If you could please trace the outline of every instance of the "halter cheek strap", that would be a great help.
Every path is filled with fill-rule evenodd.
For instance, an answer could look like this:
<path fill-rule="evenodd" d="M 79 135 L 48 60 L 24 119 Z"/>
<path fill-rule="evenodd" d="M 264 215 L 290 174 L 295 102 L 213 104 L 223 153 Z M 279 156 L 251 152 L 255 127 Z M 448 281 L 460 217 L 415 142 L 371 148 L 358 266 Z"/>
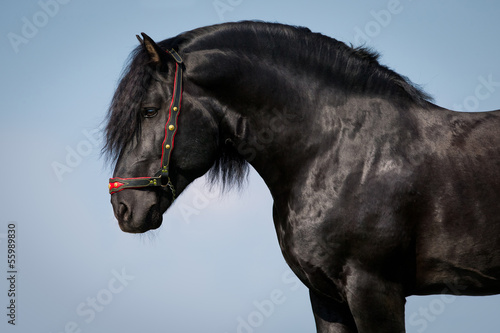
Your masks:
<path fill-rule="evenodd" d="M 174 145 L 174 140 L 177 129 L 177 124 L 182 98 L 182 84 L 183 60 L 175 50 L 171 49 L 168 53 L 172 56 L 176 63 L 176 67 L 172 100 L 169 109 L 169 116 L 165 128 L 165 135 L 162 143 L 161 168 L 153 177 L 145 177 L 125 178 L 115 177 L 109 179 L 109 193 L 113 194 L 123 190 L 132 188 L 159 187 L 165 190 L 170 190 L 174 201 L 176 197 L 176 192 L 169 176 L 169 165 L 172 152 Z"/>

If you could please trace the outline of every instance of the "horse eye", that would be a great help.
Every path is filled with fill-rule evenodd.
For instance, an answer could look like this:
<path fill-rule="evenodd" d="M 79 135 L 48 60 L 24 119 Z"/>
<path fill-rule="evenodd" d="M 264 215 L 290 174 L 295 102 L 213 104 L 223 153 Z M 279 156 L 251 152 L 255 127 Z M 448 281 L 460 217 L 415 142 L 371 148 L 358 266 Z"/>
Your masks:
<path fill-rule="evenodd" d="M 156 116 L 158 112 L 158 108 L 154 107 L 146 107 L 142 109 L 143 115 L 143 117 L 147 118 L 151 118 Z"/>

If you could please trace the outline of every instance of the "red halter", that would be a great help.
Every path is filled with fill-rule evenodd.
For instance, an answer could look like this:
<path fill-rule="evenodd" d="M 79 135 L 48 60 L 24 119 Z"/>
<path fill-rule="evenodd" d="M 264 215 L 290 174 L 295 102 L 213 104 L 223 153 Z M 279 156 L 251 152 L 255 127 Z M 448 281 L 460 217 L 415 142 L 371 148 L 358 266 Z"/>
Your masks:
<path fill-rule="evenodd" d="M 160 187 L 166 190 L 170 189 L 174 201 L 176 197 L 175 189 L 169 177 L 169 164 L 174 144 L 174 138 L 177 131 L 177 123 L 182 97 L 182 83 L 183 63 L 182 59 L 173 48 L 168 53 L 172 56 L 176 63 L 176 69 L 175 74 L 173 95 L 169 110 L 169 117 L 165 126 L 165 136 L 162 144 L 161 169 L 152 177 L 145 177 L 125 178 L 115 177 L 109 179 L 109 193 L 113 194 L 123 190 L 133 188 L 156 187 Z"/>

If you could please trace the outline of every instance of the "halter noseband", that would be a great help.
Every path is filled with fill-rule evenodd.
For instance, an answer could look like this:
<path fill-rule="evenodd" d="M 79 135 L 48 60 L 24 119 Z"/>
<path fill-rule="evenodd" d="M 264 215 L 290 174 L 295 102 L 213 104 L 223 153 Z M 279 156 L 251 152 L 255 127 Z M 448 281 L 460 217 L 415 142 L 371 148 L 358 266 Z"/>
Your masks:
<path fill-rule="evenodd" d="M 176 63 L 176 69 L 175 74 L 173 95 L 169 110 L 169 117 L 165 126 L 165 136 L 162 144 L 161 169 L 152 177 L 145 177 L 125 178 L 115 177 L 109 179 L 109 193 L 113 194 L 123 190 L 133 188 L 156 187 L 160 187 L 165 190 L 170 189 L 174 201 L 176 197 L 175 189 L 170 179 L 169 174 L 169 164 L 174 144 L 174 138 L 177 131 L 177 123 L 182 97 L 182 79 L 183 63 L 182 59 L 173 48 L 168 53 L 172 56 Z"/>

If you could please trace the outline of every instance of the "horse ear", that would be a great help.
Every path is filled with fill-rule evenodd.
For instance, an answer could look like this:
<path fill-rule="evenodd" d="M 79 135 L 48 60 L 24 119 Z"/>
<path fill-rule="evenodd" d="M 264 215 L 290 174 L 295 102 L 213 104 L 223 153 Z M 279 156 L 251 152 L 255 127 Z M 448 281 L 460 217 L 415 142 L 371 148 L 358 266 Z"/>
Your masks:
<path fill-rule="evenodd" d="M 144 48 L 146 49 L 150 56 L 152 64 L 157 65 L 166 64 L 168 58 L 165 51 L 160 48 L 149 36 L 144 33 L 140 33 L 143 37 L 142 41 L 141 38 L 137 35 L 136 35 L 139 40 Z"/>
<path fill-rule="evenodd" d="M 141 45 L 144 47 L 144 40 L 138 35 L 136 35 L 136 37 Z"/>

